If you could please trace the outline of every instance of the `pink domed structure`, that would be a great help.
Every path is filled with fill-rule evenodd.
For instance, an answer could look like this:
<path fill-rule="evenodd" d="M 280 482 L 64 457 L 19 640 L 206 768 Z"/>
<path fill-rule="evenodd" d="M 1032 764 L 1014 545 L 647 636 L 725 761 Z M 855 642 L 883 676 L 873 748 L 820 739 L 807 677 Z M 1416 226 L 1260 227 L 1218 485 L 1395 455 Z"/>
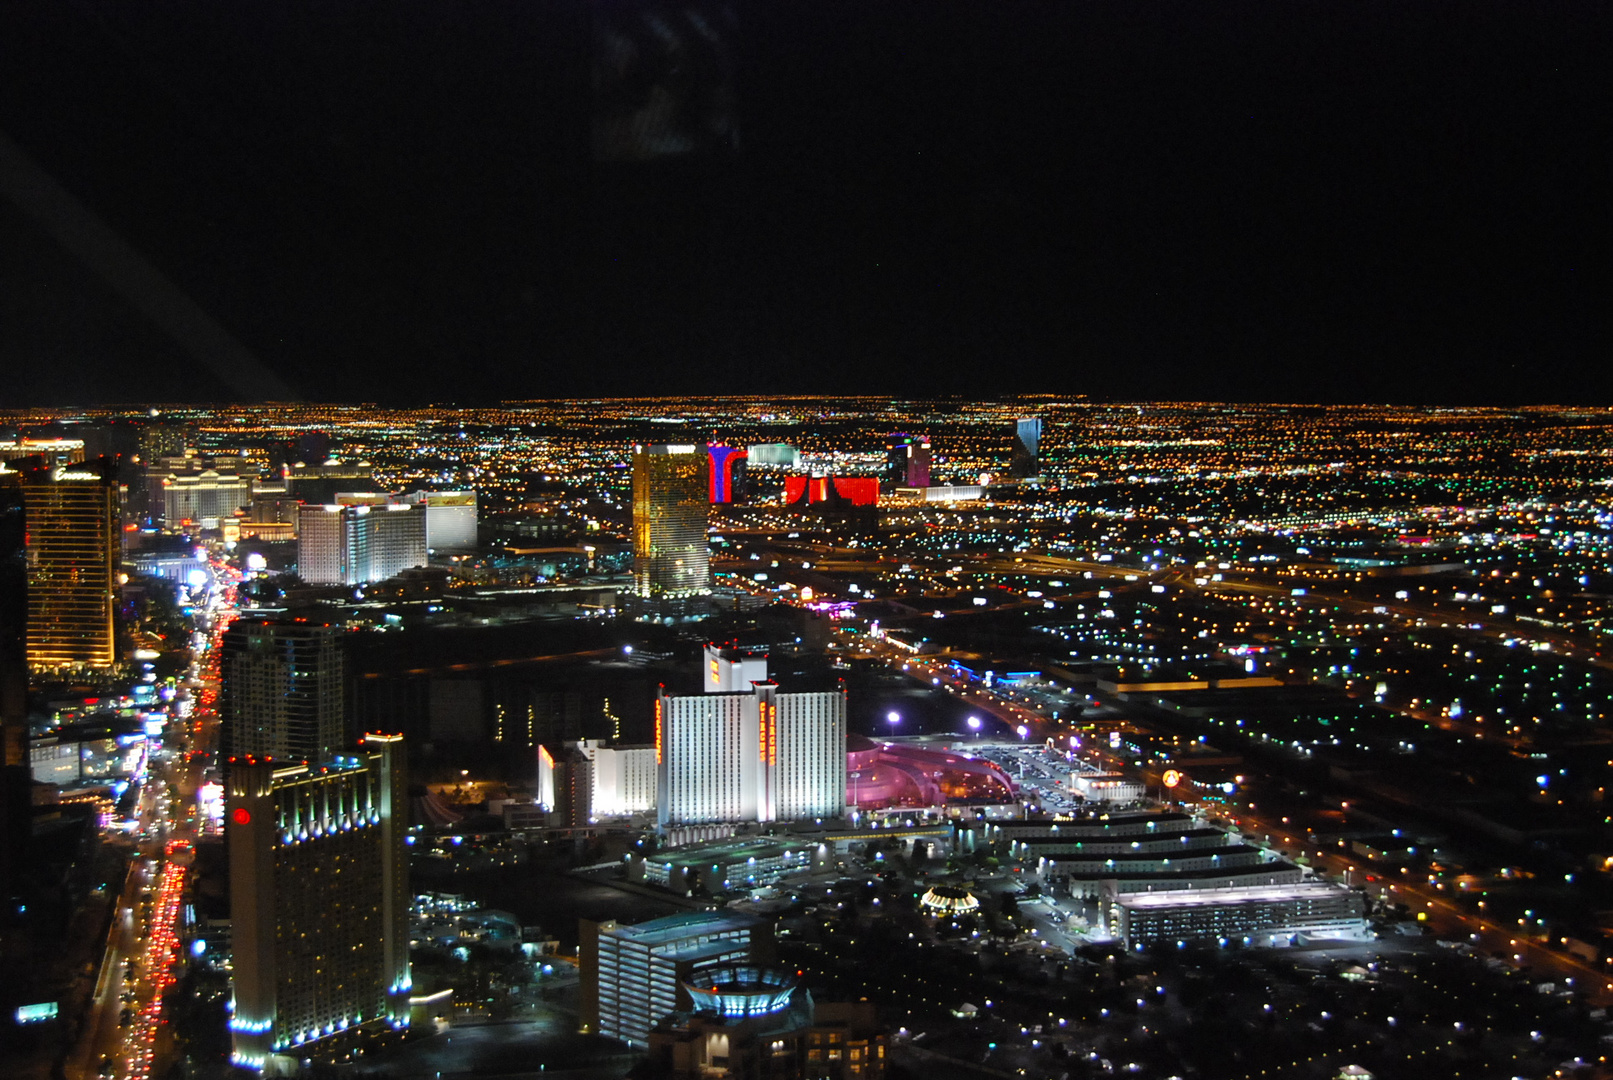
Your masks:
<path fill-rule="evenodd" d="M 959 753 L 925 747 L 873 742 L 858 736 L 848 738 L 847 775 L 847 806 L 860 809 L 937 806 L 949 803 L 1005 803 L 1015 801 L 1017 790 L 1008 773 L 993 763 Z"/>

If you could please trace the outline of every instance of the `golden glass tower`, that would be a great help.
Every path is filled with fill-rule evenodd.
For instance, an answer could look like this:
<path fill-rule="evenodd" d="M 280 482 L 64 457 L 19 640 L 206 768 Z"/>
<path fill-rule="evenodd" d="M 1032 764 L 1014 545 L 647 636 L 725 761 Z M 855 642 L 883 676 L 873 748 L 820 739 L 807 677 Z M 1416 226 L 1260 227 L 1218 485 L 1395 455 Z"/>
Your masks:
<path fill-rule="evenodd" d="M 694 444 L 659 444 L 634 448 L 632 482 L 634 579 L 633 595 L 640 612 L 653 617 L 705 614 L 711 589 L 707 532 L 710 500 L 710 459 L 703 445 Z"/>
<path fill-rule="evenodd" d="M 120 497 L 115 458 L 100 458 L 89 462 L 19 469 L 27 526 L 26 558 L 28 589 L 27 653 L 29 666 L 36 670 L 71 668 L 109 668 L 115 665 L 114 620 L 120 558 Z"/>

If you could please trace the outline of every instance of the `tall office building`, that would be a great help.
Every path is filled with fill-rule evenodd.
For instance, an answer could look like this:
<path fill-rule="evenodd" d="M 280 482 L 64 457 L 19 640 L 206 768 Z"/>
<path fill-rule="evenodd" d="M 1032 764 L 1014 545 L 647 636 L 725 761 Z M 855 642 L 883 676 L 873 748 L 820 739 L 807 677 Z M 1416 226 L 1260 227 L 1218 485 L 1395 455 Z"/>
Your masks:
<path fill-rule="evenodd" d="M 711 445 L 707 448 L 710 459 L 711 504 L 725 504 L 744 501 L 747 451 L 720 445 Z"/>
<path fill-rule="evenodd" d="M 402 496 L 399 501 L 425 507 L 426 545 L 429 551 L 440 554 L 474 552 L 478 543 L 478 507 L 476 491 L 427 491 L 421 490 Z"/>
<path fill-rule="evenodd" d="M 930 484 L 931 449 L 929 437 L 904 434 L 893 434 L 888 436 L 886 445 L 887 457 L 886 480 L 890 487 L 927 488 Z"/>
<path fill-rule="evenodd" d="M 752 655 L 708 647 L 704 694 L 677 697 L 661 689 L 655 703 L 658 823 L 663 826 L 708 823 L 783 821 L 840 817 L 845 811 L 846 759 L 846 706 L 844 690 L 780 693 L 777 685 L 766 679 L 765 663 L 758 672 Z M 743 690 L 736 687 L 740 680 L 749 682 Z"/>
<path fill-rule="evenodd" d="M 29 665 L 36 670 L 71 668 L 110 668 L 115 664 L 114 619 L 121 551 L 120 500 L 116 460 L 104 457 L 68 466 L 22 466 L 18 470 L 27 528 L 26 556 L 28 587 L 27 651 Z"/>
<path fill-rule="evenodd" d="M 338 626 L 288 619 L 263 621 L 240 619 L 231 626 L 222 639 L 220 708 L 221 746 L 225 756 L 270 758 L 279 762 L 322 761 L 346 742 L 343 707 L 343 656 L 338 643 Z"/>
<path fill-rule="evenodd" d="M 676 915 L 626 927 L 612 921 L 598 922 L 582 921 L 579 941 L 580 1007 L 582 1030 L 616 1039 L 637 1047 L 646 1047 L 650 1030 L 665 1016 L 692 1003 L 682 985 L 696 967 L 765 959 L 771 944 L 768 925 L 752 917 L 729 913 L 703 912 Z"/>
<path fill-rule="evenodd" d="M 1011 452 L 1009 475 L 1017 478 L 1028 479 L 1040 476 L 1039 447 L 1042 430 L 1041 418 L 1020 418 L 1015 421 L 1014 439 Z"/>
<path fill-rule="evenodd" d="M 710 500 L 709 483 L 710 460 L 703 447 L 692 444 L 661 444 L 634 448 L 632 475 L 633 545 L 634 565 L 633 599 L 641 612 L 652 617 L 704 614 L 711 588 L 707 532 Z"/>
<path fill-rule="evenodd" d="M 427 565 L 426 506 L 390 502 L 385 495 L 339 495 L 337 503 L 301 506 L 298 515 L 298 574 L 310 584 L 359 585 L 386 580 L 406 569 Z"/>
<path fill-rule="evenodd" d="M 141 423 L 136 430 L 134 446 L 129 448 L 132 458 L 128 478 L 130 487 L 126 512 L 130 520 L 146 524 L 158 522 L 164 512 L 161 481 L 167 474 L 159 465 L 163 458 L 183 459 L 187 446 L 195 442 L 195 431 L 185 426 L 161 421 Z"/>
<path fill-rule="evenodd" d="M 359 1036 L 408 1026 L 410 989 L 406 836 L 408 819 L 403 736 L 369 734 L 357 751 L 332 757 L 321 764 L 289 764 L 239 757 L 230 762 L 227 805 L 232 935 L 232 1062 L 272 1074 L 290 1074 L 302 1059 L 341 1060 L 352 1052 Z"/>

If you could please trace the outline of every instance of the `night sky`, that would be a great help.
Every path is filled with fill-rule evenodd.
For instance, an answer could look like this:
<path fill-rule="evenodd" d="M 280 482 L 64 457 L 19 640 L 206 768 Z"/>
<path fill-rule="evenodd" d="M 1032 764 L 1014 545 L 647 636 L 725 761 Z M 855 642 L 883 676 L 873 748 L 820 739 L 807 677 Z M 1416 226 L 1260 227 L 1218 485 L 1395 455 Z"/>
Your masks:
<path fill-rule="evenodd" d="M 0 406 L 291 396 L 404 404 L 603 394 L 1058 392 L 1102 397 L 1479 403 L 1612 402 L 1609 59 L 1613 8 L 1593 3 L 1200 3 L 815 0 L 284 2 L 53 0 L 0 5 Z"/>

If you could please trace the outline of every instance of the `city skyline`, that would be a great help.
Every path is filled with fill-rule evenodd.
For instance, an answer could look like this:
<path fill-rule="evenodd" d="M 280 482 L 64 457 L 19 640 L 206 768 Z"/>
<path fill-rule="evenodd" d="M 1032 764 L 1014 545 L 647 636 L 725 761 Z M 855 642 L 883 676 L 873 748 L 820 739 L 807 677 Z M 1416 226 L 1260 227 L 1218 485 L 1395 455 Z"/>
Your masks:
<path fill-rule="evenodd" d="M 1021 0 L 345 0 L 341 3 L 49 0 L 0 6 L 0 971 L 0 1076 L 7 1080 L 1016 1080 L 1613 1080 L 1613 400 L 1607 3 L 1403 0 L 1151 4 Z"/>
<path fill-rule="evenodd" d="M 8 1075 L 148 1080 L 182 1066 L 209 1080 L 349 1067 L 381 1077 L 493 1069 L 488 1039 L 544 1072 L 569 1061 L 681 1080 L 764 1072 L 778 1080 L 864 1080 L 923 1069 L 939 1053 L 1015 1075 L 1106 1076 L 1105 1058 L 1143 1076 L 1235 1078 L 1292 1068 L 1316 1079 L 1498 1063 L 1528 1076 L 1595 1053 L 1613 997 L 1609 821 L 1613 523 L 1605 504 L 1613 409 L 1113 403 L 1053 394 L 999 399 L 703 396 L 508 402 L 486 409 L 273 404 L 16 411 L 0 415 L 6 554 L 6 906 L 0 949 L 19 976 L 0 989 Z M 99 537 L 111 553 L 111 655 L 100 663 L 26 668 L 27 613 L 86 568 L 53 556 Z M 58 521 L 42 476 L 96 476 L 110 516 Z M 683 919 L 702 905 L 749 918 L 774 945 L 743 955 Z M 408 536 L 325 534 L 325 518 L 406 520 Z M 665 956 L 605 948 L 669 928 Z M 712 484 L 720 461 L 745 461 L 744 484 Z"/>

